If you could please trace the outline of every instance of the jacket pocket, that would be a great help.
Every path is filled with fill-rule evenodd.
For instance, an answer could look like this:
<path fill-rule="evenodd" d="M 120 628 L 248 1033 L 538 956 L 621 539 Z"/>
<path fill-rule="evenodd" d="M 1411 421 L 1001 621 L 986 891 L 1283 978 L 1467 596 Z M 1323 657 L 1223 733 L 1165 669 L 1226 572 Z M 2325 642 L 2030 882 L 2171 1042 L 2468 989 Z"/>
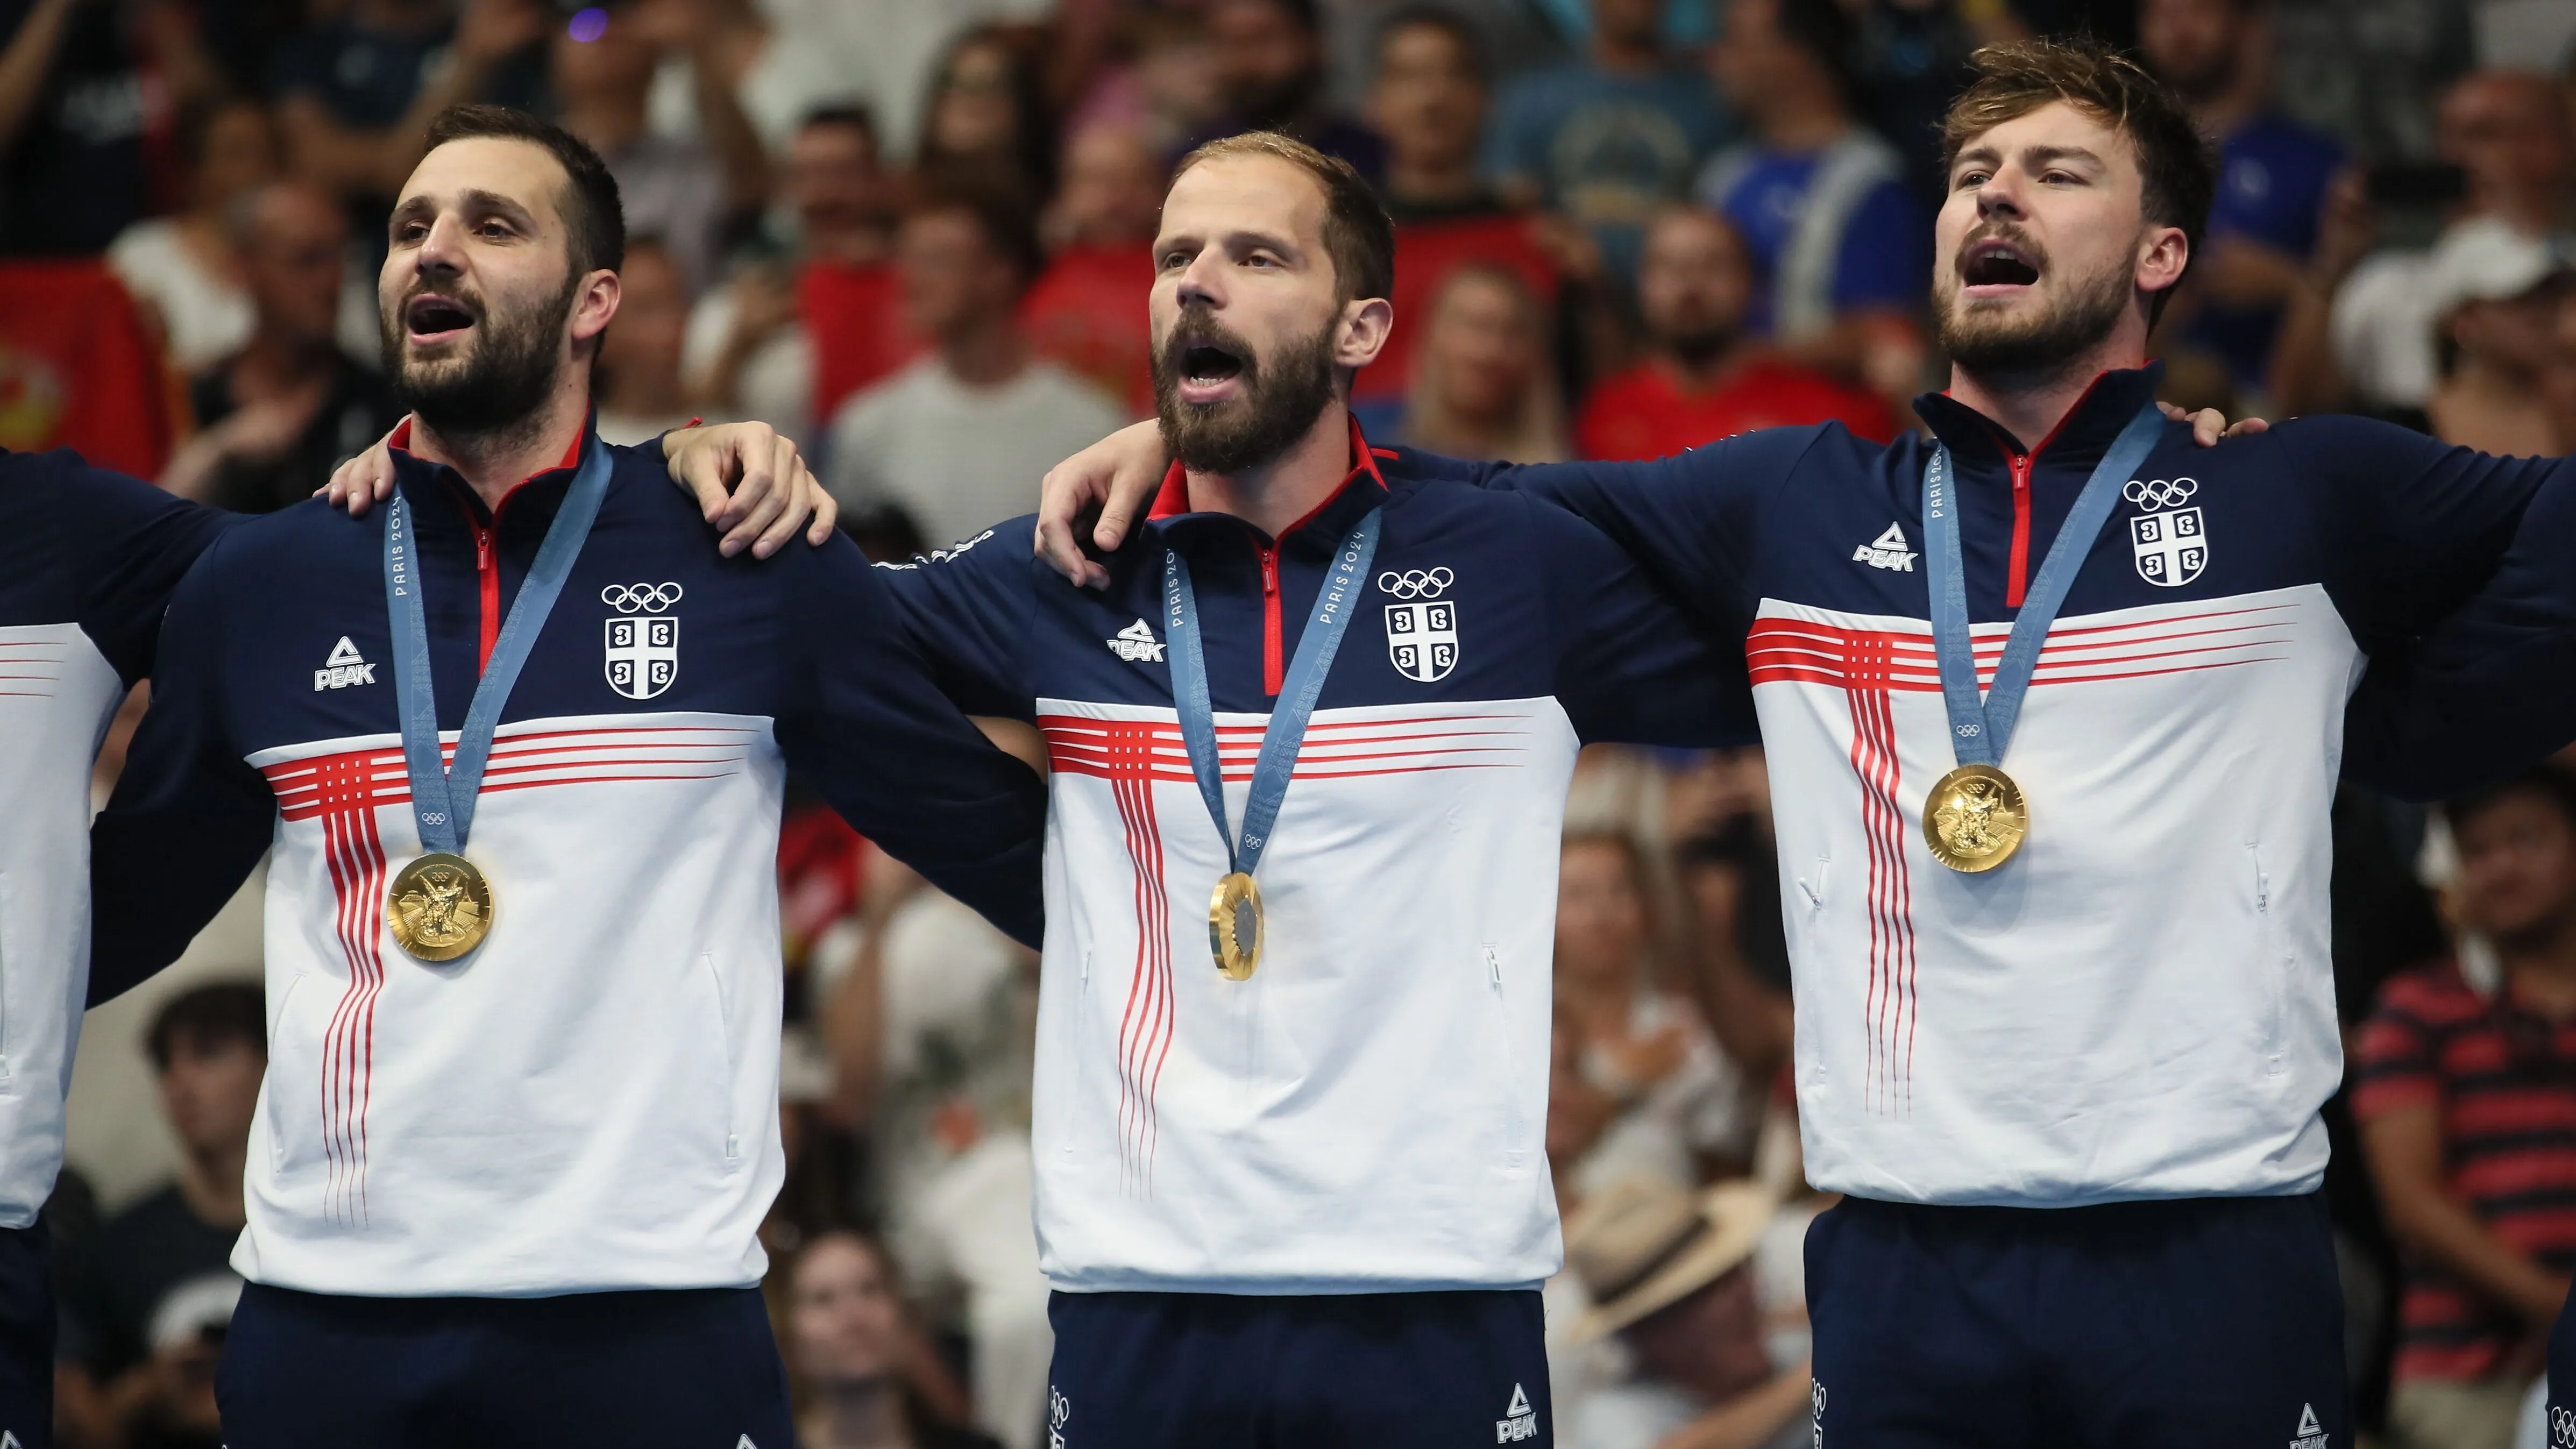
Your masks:
<path fill-rule="evenodd" d="M 2247 843 L 2256 929 L 2258 982 L 2264 1004 L 2263 1064 L 2266 1077 L 2277 1077 L 2286 1073 L 2286 1021 L 2290 978 L 2295 965 L 2295 955 L 2286 946 L 2286 936 L 2272 907 L 2275 903 L 2273 881 L 2260 841 Z"/>
<path fill-rule="evenodd" d="M 1486 1059 L 1499 1064 L 1503 1165 L 1516 1172 L 1526 1167 L 1530 1159 L 1530 1119 L 1522 1101 L 1522 1066 L 1516 1046 L 1499 945 L 1484 942 L 1479 949 L 1478 968 L 1482 974 L 1481 987 L 1487 998 Z"/>
<path fill-rule="evenodd" d="M 735 1093 L 740 1066 L 735 1049 L 731 1012 L 724 981 L 716 966 L 712 952 L 701 952 L 701 971 L 712 1000 L 724 1072 L 722 1149 L 724 1165 L 729 1172 L 740 1167 L 742 1160 L 740 1125 L 736 1118 Z"/>
<path fill-rule="evenodd" d="M 291 1004 L 307 977 L 300 971 L 279 995 L 267 1025 L 268 1059 L 262 1082 L 262 1114 L 267 1128 L 272 1171 L 282 1174 L 287 1166 L 287 1144 L 291 1134 L 283 1121 L 279 1088 L 283 1079 L 291 1074 L 289 1064 L 309 1057 L 309 1044 L 300 1037 L 289 1037 Z"/>

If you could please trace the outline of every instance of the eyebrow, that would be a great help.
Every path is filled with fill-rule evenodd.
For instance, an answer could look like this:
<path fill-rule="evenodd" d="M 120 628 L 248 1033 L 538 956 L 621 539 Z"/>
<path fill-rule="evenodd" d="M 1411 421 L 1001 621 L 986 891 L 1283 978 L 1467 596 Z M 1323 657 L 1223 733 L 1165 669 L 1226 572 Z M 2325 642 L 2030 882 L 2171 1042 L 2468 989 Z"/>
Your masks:
<path fill-rule="evenodd" d="M 535 228 L 534 216 L 523 206 L 509 197 L 483 189 L 468 189 L 458 197 L 460 209 L 469 212 L 497 213 L 532 232 Z M 389 227 L 438 212 L 438 203 L 429 197 L 416 195 L 404 199 L 397 205 L 389 218 Z"/>
<path fill-rule="evenodd" d="M 2035 162 L 2069 161 L 2085 162 L 2098 167 L 2105 164 L 2100 155 L 2086 148 L 2063 146 L 2044 146 L 2031 148 L 2025 152 L 2026 158 Z"/>

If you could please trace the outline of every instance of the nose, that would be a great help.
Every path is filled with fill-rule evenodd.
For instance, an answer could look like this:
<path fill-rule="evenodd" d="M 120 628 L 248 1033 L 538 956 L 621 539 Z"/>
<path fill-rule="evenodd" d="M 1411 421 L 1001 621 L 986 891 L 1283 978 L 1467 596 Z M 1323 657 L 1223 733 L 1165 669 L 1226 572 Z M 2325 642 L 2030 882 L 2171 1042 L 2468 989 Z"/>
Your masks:
<path fill-rule="evenodd" d="M 1976 201 L 1980 219 L 2017 218 L 2024 213 L 2018 194 L 2018 182 L 2007 168 L 1999 167 L 1977 188 Z"/>
<path fill-rule="evenodd" d="M 465 255 L 463 222 L 450 215 L 440 215 L 433 220 L 428 233 L 414 255 L 415 271 L 424 278 L 451 277 L 461 272 Z"/>
<path fill-rule="evenodd" d="M 1184 270 L 1179 281 L 1178 302 L 1184 310 L 1193 307 L 1221 308 L 1224 303 L 1223 260 L 1216 248 L 1208 248 L 1198 253 Z"/>

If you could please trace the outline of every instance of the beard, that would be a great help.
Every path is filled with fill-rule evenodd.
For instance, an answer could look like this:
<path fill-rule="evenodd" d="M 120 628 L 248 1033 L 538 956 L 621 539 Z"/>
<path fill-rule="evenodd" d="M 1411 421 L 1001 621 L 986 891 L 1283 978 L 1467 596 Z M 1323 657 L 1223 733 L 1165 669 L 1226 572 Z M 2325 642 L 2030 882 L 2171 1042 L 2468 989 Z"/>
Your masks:
<path fill-rule="evenodd" d="M 1739 334 L 1738 327 L 1713 324 L 1699 324 L 1670 329 L 1661 339 L 1662 345 L 1684 366 L 1694 368 L 1704 367 L 1714 362 L 1735 345 Z"/>
<path fill-rule="evenodd" d="M 1938 310 L 1937 340 L 1954 364 L 1970 372 L 1994 375 L 2048 373 L 2064 367 L 2104 341 L 2135 298 L 2132 268 L 2126 258 L 2114 260 L 2092 275 L 2074 279 L 2065 297 L 2051 307 L 2016 318 L 1985 314 L 1977 302 L 1961 300 L 1956 269 Z M 2045 271 L 2046 255 L 2029 237 L 2007 229 L 1984 229 L 1970 236 L 1962 248 L 2004 234 Z"/>
<path fill-rule="evenodd" d="M 434 431 L 449 437 L 501 435 L 534 418 L 554 388 L 562 367 L 561 340 L 582 274 L 574 272 L 550 302 L 496 317 L 478 295 L 417 285 L 380 316 L 384 371 L 398 400 Z M 470 315 L 474 324 L 468 347 L 461 357 L 422 359 L 407 352 L 405 312 L 413 296 L 437 289 Z"/>
<path fill-rule="evenodd" d="M 1186 309 L 1163 346 L 1151 354 L 1151 370 L 1160 432 L 1169 454 L 1190 471 L 1231 476 L 1273 461 L 1310 428 L 1336 393 L 1336 369 L 1332 357 L 1335 323 L 1329 323 L 1310 338 L 1290 343 L 1266 364 L 1257 359 L 1251 346 L 1204 311 Z M 1212 405 L 1188 404 L 1178 395 L 1190 350 L 1202 347 L 1219 348 L 1237 360 L 1240 386 L 1234 396 Z"/>

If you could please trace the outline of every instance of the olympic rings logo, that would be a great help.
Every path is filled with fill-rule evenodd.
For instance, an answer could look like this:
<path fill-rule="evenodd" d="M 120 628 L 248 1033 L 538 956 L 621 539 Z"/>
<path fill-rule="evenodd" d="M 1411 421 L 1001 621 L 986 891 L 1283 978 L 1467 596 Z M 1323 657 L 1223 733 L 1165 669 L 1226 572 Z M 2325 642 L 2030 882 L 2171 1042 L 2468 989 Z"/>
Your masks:
<path fill-rule="evenodd" d="M 2550 1437 L 2549 1442 L 2553 1449 L 2567 1449 L 2571 1446 L 2576 1446 L 2576 1410 L 2552 1404 L 2548 1410 Z"/>
<path fill-rule="evenodd" d="M 1827 1405 L 1827 1390 L 1821 1382 L 1814 1382 L 1811 1387 L 1811 1414 L 1813 1420 L 1820 1423 Z"/>
<path fill-rule="evenodd" d="M 2190 500 L 2196 494 L 2197 486 L 2195 479 L 2185 477 L 2171 480 L 2132 480 L 2123 488 L 2123 496 L 2130 501 L 2152 509 L 2176 507 Z"/>
<path fill-rule="evenodd" d="M 1445 567 L 1436 567 L 1429 570 L 1412 570 L 1400 574 L 1394 571 L 1382 572 L 1377 581 L 1382 590 L 1400 599 L 1435 598 L 1455 581 L 1453 572 Z"/>
<path fill-rule="evenodd" d="M 601 591 L 601 601 L 623 613 L 647 612 L 652 613 L 663 612 L 680 601 L 683 595 L 682 586 L 675 582 L 657 584 L 609 585 Z"/>

